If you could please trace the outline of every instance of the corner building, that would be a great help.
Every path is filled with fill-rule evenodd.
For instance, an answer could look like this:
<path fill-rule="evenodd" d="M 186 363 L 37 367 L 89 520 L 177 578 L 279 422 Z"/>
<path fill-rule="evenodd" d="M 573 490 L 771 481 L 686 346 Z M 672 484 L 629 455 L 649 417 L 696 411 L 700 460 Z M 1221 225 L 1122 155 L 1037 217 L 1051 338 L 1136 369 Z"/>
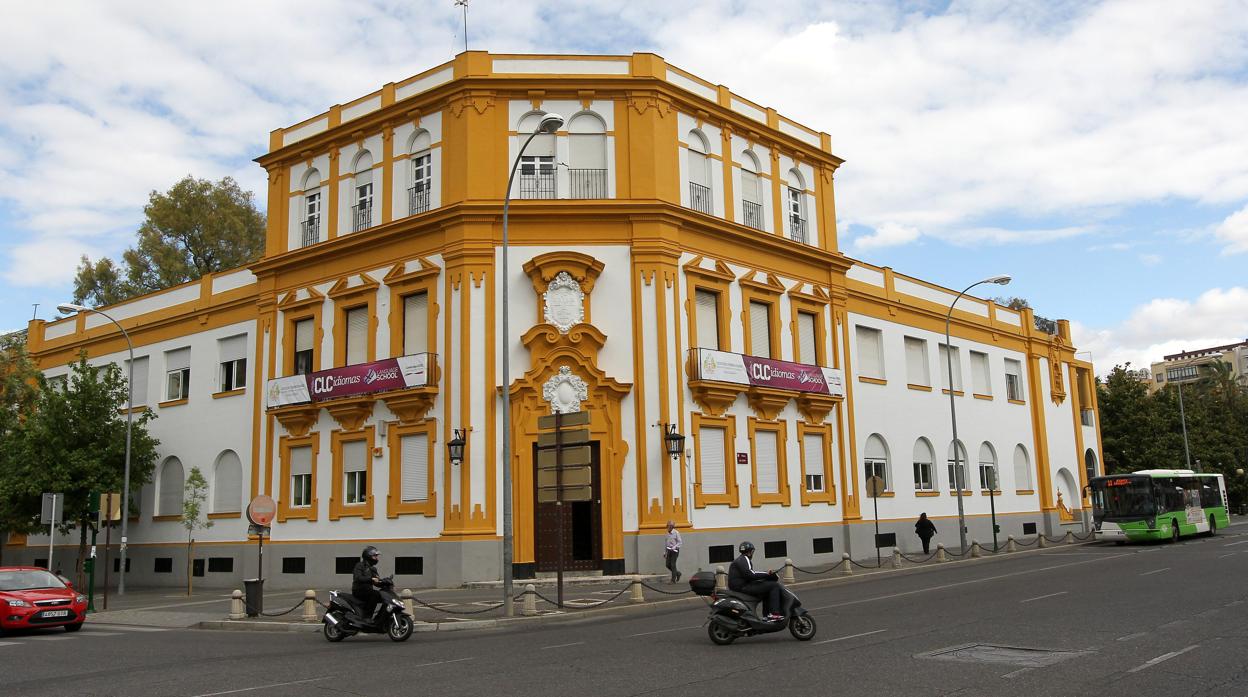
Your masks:
<path fill-rule="evenodd" d="M 589 573 L 658 572 L 666 521 L 683 530 L 685 571 L 728 561 L 742 538 L 754 541 L 765 564 L 817 565 L 873 555 L 874 512 L 866 477 L 881 476 L 880 529 L 914 550 L 913 519 L 926 510 L 948 545 L 957 541 L 948 377 L 957 402 L 969 537 L 989 541 L 990 482 L 1002 538 L 1084 526 L 1083 485 L 1101 462 L 1091 364 L 1077 360 L 1067 325 L 966 297 L 953 314 L 953 376 L 945 376 L 944 315 L 956 292 L 848 258 L 837 249 L 834 185 L 839 166 L 829 137 L 644 53 L 627 56 L 529 56 L 465 52 L 452 61 L 271 134 L 269 152 L 256 160 L 269 173 L 266 256 L 252 265 L 106 308 L 135 338 L 135 408 L 155 410 L 162 454 L 153 482 L 139 491 L 130 537 L 132 583 L 183 583 L 185 530 L 178 524 L 185 473 L 197 465 L 209 481 L 212 528 L 196 533 L 204 583 L 234 586 L 257 571 L 243 510 L 253 495 L 268 494 L 279 502 L 264 572 L 272 588 L 341 586 L 362 544 L 379 544 L 405 586 L 446 586 L 501 577 L 503 466 L 512 468 L 516 577 L 555 570 L 561 525 L 565 568 Z M 536 495 L 538 418 L 555 410 L 589 412 L 592 499 L 559 508 Z M 126 361 L 125 344 L 106 319 L 86 314 L 30 327 L 30 349 L 47 375 L 61 375 L 81 348 L 98 362 Z M 537 136 L 519 163 L 509 211 L 509 277 L 501 278 L 503 205 L 509 170 L 523 141 L 547 111 L 567 119 L 558 134 Z M 502 389 L 510 390 L 513 459 L 502 463 Z M 662 438 L 670 425 L 687 439 L 673 459 Z M 447 443 L 463 431 L 463 462 L 449 461 Z M 510 337 L 501 336 L 504 283 L 510 310 Z M 500 384 L 503 360 L 509 361 L 510 384 Z M 42 556 L 33 535 L 25 556 Z"/>

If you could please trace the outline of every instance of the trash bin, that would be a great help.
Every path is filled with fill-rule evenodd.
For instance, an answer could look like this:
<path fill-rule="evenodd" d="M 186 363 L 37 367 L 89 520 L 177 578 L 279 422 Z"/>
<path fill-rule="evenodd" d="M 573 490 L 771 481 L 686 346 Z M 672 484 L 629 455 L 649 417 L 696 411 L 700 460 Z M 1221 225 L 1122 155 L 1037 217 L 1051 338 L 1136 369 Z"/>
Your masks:
<path fill-rule="evenodd" d="M 246 615 L 250 617 L 257 617 L 263 612 L 263 585 L 264 579 L 244 579 Z"/>

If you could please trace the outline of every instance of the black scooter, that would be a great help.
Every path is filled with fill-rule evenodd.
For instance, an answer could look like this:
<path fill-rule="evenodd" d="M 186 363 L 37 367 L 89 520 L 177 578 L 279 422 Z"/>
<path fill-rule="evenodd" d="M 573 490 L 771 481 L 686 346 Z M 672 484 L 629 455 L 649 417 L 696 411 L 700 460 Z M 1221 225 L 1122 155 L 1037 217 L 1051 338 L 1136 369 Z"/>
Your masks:
<path fill-rule="evenodd" d="M 707 624 L 708 634 L 712 642 L 718 645 L 729 645 L 738 638 L 777 632 L 787 627 L 794 638 L 804 642 L 812 639 L 816 633 L 816 621 L 802 606 L 797 596 L 787 588 L 782 586 L 780 612 L 782 619 L 770 621 L 759 613 L 760 599 L 747 594 L 724 589 L 714 589 L 714 572 L 701 572 L 689 581 L 692 589 L 699 595 L 708 595 L 711 599 L 711 609 Z M 710 593 L 702 592 L 706 585 L 709 579 Z M 779 580 L 773 573 L 772 580 Z M 697 578 L 704 574 L 709 578 Z"/>
<path fill-rule="evenodd" d="M 393 577 L 387 577 L 377 586 L 381 600 L 375 609 L 362 607 L 362 603 L 350 594 L 343 594 L 337 591 L 331 591 L 331 600 L 323 618 L 323 634 L 329 642 L 337 642 L 358 633 L 386 633 L 392 641 L 401 642 L 407 640 L 414 630 L 414 621 L 407 613 L 404 604 L 394 593 Z"/>

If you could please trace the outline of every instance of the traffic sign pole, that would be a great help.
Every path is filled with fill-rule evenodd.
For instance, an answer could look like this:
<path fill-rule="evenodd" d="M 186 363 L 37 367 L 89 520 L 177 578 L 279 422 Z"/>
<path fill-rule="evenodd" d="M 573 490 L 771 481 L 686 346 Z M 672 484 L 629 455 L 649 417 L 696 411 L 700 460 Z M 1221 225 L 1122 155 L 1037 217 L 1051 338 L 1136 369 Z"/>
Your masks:
<path fill-rule="evenodd" d="M 555 414 L 556 464 L 556 503 L 559 519 L 557 538 L 558 549 L 557 554 L 557 605 L 559 609 L 563 609 L 563 602 L 564 582 L 563 578 L 564 562 L 564 535 L 565 515 L 562 497 L 563 474 L 562 469 L 563 452 L 562 441 L 562 427 L 563 415 L 560 411 Z"/>

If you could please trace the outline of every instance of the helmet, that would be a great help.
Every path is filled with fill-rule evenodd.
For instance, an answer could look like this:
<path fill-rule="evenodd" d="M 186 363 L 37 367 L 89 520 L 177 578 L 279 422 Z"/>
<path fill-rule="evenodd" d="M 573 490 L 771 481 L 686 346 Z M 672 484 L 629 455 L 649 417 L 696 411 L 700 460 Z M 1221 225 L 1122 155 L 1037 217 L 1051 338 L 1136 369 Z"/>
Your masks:
<path fill-rule="evenodd" d="M 751 542 L 747 541 L 743 541 L 738 548 L 739 553 L 744 554 L 751 553 L 755 550 L 755 546 Z"/>
<path fill-rule="evenodd" d="M 365 547 L 361 554 L 361 559 L 375 563 L 378 561 L 380 554 L 379 550 L 374 546 L 369 546 Z"/>

